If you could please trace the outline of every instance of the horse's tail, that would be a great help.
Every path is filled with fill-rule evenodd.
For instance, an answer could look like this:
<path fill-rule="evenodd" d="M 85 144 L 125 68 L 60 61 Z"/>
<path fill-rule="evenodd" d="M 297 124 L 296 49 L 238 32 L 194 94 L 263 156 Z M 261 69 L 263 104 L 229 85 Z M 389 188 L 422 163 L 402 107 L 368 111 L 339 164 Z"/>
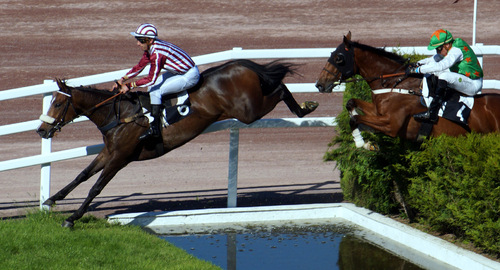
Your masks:
<path fill-rule="evenodd" d="M 262 65 L 261 65 L 249 60 L 242 59 L 237 61 L 238 63 L 248 68 L 256 73 L 259 77 L 261 84 L 262 90 L 264 95 L 268 95 L 274 92 L 278 86 L 280 86 L 284 78 L 287 74 L 295 74 L 294 64 L 281 62 L 278 60 Z"/>

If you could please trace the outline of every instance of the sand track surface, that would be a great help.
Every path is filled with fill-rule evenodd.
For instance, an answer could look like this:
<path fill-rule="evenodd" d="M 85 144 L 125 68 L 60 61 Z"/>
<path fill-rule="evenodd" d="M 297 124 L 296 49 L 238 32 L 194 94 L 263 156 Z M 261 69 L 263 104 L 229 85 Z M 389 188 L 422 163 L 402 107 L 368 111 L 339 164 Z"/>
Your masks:
<path fill-rule="evenodd" d="M 472 42 L 473 1 L 440 0 L 436 1 L 376 0 L 338 1 L 314 0 L 220 1 L 140 1 L 116 0 L 102 1 L 25 0 L 21 1 L 0 1 L 0 91 L 19 87 L 41 84 L 44 80 L 58 78 L 68 79 L 129 68 L 139 61 L 141 53 L 130 33 L 141 23 L 150 22 L 158 27 L 160 37 L 180 46 L 193 56 L 238 48 L 250 49 L 297 48 L 334 48 L 340 43 L 344 34 L 351 30 L 354 40 L 374 46 L 426 46 L 431 33 L 438 28 L 445 28 L 468 42 Z M 222 131 L 204 135 L 158 159 L 133 163 L 118 173 L 91 206 L 90 213 L 99 217 L 114 213 L 212 207 L 224 207 L 227 184 L 229 132 Z M 317 202 L 337 202 L 342 200 L 338 173 L 333 162 L 325 163 L 322 159 L 331 139 L 335 135 L 334 128 L 301 128 L 297 129 L 266 129 L 242 130 L 240 136 L 239 189 L 238 205 L 260 205 Z M 40 169 L 36 166 L 0 173 L 0 218 L 21 215 L 38 204 Z M 488 45 L 500 44 L 500 33 L 498 29 L 499 0 L 479 0 L 478 7 L 476 42 Z M 89 122 L 68 125 L 53 140 L 53 151 L 102 143 L 99 131 Z M 0 102 L 1 113 L 0 125 L 37 119 L 41 112 L 41 95 Z M 0 137 L 0 160 L 40 154 L 40 139 L 33 131 Z M 75 177 L 95 157 L 92 156 L 53 164 L 51 191 L 52 195 Z M 294 95 L 298 101 L 317 100 L 321 105 L 310 117 L 335 116 L 342 110 L 342 94 L 303 93 Z M 315 81 L 325 63 L 325 59 L 291 59 L 299 65 L 299 75 L 287 78 L 285 82 L 311 83 Z M 57 205 L 57 210 L 70 211 L 78 207 L 98 177 L 94 176 Z M 500 79 L 500 63 L 498 56 L 484 58 L 485 79 Z M 267 118 L 293 117 L 284 104 L 280 104 Z M 108 88 L 108 83 L 97 87 Z"/>

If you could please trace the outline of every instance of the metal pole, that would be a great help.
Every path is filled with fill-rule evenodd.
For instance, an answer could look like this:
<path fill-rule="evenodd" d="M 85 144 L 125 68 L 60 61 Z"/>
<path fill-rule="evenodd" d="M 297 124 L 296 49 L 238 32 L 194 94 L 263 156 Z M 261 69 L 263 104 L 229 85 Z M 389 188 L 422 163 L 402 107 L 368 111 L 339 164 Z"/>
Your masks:
<path fill-rule="evenodd" d="M 238 163 L 239 137 L 239 128 L 230 128 L 230 141 L 229 158 L 228 181 L 228 192 L 227 207 L 229 208 L 237 206 L 237 185 Z"/>

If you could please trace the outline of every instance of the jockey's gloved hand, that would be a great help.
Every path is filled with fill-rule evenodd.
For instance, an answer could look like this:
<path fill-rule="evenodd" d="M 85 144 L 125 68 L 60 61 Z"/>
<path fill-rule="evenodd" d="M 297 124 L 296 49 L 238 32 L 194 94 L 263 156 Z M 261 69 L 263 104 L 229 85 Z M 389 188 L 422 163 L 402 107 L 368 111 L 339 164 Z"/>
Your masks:
<path fill-rule="evenodd" d="M 415 68 L 420 66 L 421 64 L 417 62 L 413 63 L 409 63 L 408 67 Z"/>
<path fill-rule="evenodd" d="M 406 76 L 409 76 L 411 74 L 416 74 L 420 73 L 419 71 L 419 67 L 417 66 L 413 66 L 412 68 L 411 64 L 406 68 L 405 72 Z"/>

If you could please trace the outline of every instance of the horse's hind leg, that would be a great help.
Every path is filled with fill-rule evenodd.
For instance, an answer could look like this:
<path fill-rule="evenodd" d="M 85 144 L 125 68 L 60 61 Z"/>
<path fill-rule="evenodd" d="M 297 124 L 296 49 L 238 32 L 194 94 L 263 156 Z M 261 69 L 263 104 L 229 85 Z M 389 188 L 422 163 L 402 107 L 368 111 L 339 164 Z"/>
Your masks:
<path fill-rule="evenodd" d="M 358 99 L 350 99 L 346 104 L 346 108 L 348 112 L 349 112 L 351 116 L 356 115 L 358 115 L 356 109 L 359 109 L 362 113 L 366 115 L 370 115 L 374 116 L 378 114 L 377 109 L 374 103 L 368 102 Z"/>
<path fill-rule="evenodd" d="M 306 101 L 299 105 L 296 101 L 291 93 L 287 87 L 282 83 L 278 88 L 279 93 L 280 95 L 280 99 L 283 100 L 292 113 L 296 115 L 300 118 L 312 112 L 317 108 L 319 104 L 317 102 L 313 101 Z"/>
<path fill-rule="evenodd" d="M 48 199 L 42 204 L 49 206 L 53 206 L 56 202 L 56 201 L 64 199 L 67 195 L 79 185 L 87 180 L 92 176 L 101 170 L 102 170 L 105 165 L 104 158 L 107 154 L 105 147 L 92 162 L 70 183 Z"/>
<path fill-rule="evenodd" d="M 362 100 L 358 99 L 350 99 L 346 104 L 346 108 L 351 118 L 350 120 L 350 124 L 354 141 L 357 148 L 364 148 L 368 150 L 373 150 L 375 149 L 370 142 L 365 142 L 364 138 L 362 137 L 358 122 L 356 121 L 359 114 L 356 109 L 358 109 L 366 115 L 376 115 L 376 106 L 372 103 L 366 102 Z"/>

